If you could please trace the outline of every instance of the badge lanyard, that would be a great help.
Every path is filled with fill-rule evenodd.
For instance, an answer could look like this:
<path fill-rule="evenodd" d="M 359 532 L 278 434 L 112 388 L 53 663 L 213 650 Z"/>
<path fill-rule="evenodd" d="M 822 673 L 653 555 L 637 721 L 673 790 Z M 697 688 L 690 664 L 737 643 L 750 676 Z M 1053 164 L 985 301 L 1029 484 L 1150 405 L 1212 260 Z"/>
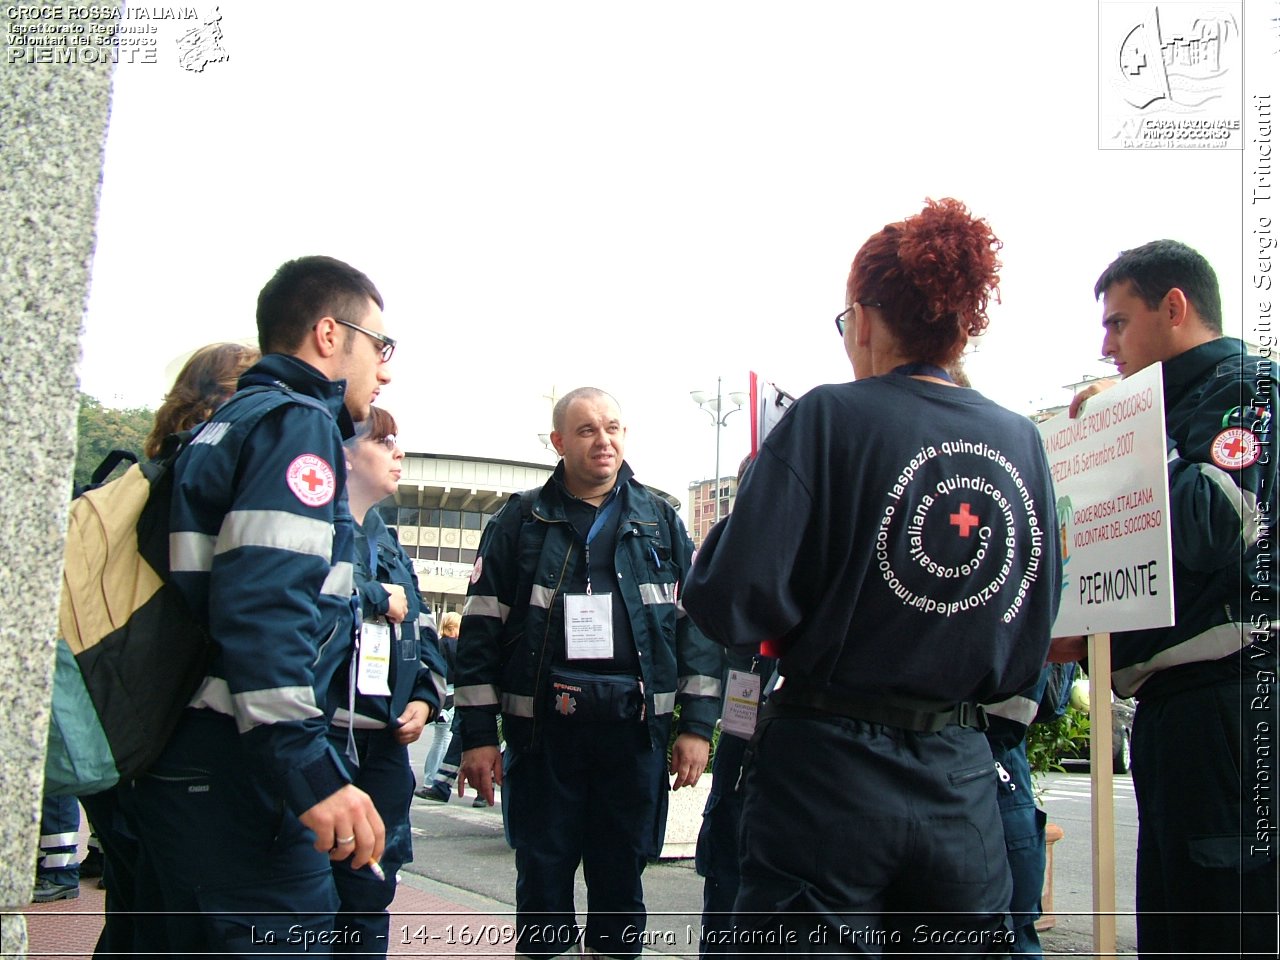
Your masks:
<path fill-rule="evenodd" d="M 616 487 L 605 504 L 599 511 L 585 539 L 586 581 L 586 596 L 592 596 L 590 554 L 590 545 L 600 531 L 611 518 L 617 508 L 617 492 Z"/>
<path fill-rule="evenodd" d="M 612 590 L 600 596 L 593 596 L 591 581 L 590 544 L 612 518 L 618 507 L 615 490 L 606 503 L 602 505 L 586 537 L 585 559 L 587 568 L 586 594 L 566 594 L 564 598 L 565 650 L 568 660 L 609 658 L 613 652 L 612 613 Z"/>
<path fill-rule="evenodd" d="M 389 679 L 391 652 L 395 637 L 394 624 L 382 617 L 375 620 L 365 621 L 362 626 L 362 640 L 357 661 L 357 691 L 367 696 L 390 696 Z M 371 538 L 367 538 L 369 548 L 370 578 L 377 583 L 376 542 Z"/>
<path fill-rule="evenodd" d="M 353 591 L 349 603 L 352 611 L 353 623 L 353 656 L 348 672 L 348 740 L 345 753 L 357 768 L 360 763 L 354 736 L 355 707 L 357 688 L 361 682 L 362 657 L 363 645 L 365 638 L 362 605 L 358 591 Z M 366 541 L 369 551 L 369 571 L 371 579 L 376 578 L 376 544 L 372 538 L 366 536 Z"/>
<path fill-rule="evenodd" d="M 779 679 L 779 671 L 775 668 L 767 683 L 761 691 L 760 657 L 754 656 L 749 671 L 729 670 L 726 686 L 726 695 L 722 711 L 721 724 L 722 732 L 749 740 L 754 732 L 761 703 L 771 694 Z"/>
<path fill-rule="evenodd" d="M 909 376 L 928 376 L 954 383 L 953 377 L 943 368 L 933 364 L 916 362 L 896 366 L 891 372 Z"/>

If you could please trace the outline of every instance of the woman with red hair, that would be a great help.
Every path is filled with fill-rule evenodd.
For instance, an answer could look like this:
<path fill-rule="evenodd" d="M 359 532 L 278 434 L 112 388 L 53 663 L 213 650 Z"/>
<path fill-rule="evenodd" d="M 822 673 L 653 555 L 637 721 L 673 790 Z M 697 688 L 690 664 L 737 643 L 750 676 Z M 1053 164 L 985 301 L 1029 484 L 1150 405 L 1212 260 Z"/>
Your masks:
<path fill-rule="evenodd" d="M 954 383 L 952 370 L 967 344 L 987 327 L 986 307 L 998 284 L 1000 241 L 958 201 L 945 198 L 871 236 L 854 257 L 836 326 L 856 380 L 817 388 L 796 402 L 763 444 L 738 493 L 734 512 L 707 536 L 684 592 L 683 606 L 705 633 L 728 647 L 751 650 L 767 639 L 780 653 L 781 682 L 762 711 L 744 763 L 741 882 L 733 932 L 739 952 L 881 953 L 887 948 L 929 953 L 1004 953 L 1013 941 L 1007 923 L 1010 882 L 982 704 L 1002 700 L 1031 684 L 1044 662 L 1061 583 L 1049 469 L 1033 423 Z"/>

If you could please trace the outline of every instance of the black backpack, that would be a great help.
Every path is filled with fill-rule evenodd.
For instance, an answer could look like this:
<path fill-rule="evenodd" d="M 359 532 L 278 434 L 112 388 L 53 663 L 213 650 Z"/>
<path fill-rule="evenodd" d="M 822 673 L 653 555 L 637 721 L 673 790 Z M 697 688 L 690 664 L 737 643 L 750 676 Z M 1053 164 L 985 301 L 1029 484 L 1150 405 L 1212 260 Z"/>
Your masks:
<path fill-rule="evenodd" d="M 93 794 L 138 776 L 158 757 L 209 666 L 213 646 L 205 630 L 196 622 L 176 588 L 168 582 L 168 534 L 174 463 L 196 433 L 188 431 L 168 438 L 160 458 L 144 463 L 124 451 L 112 451 L 72 504 L 66 540 L 51 719 L 45 769 L 45 790 L 48 795 Z M 106 483 L 101 482 L 125 458 L 135 461 L 121 477 Z"/>
<path fill-rule="evenodd" d="M 197 437 L 203 425 L 167 437 L 159 458 L 133 464 L 121 477 L 102 483 L 123 457 L 113 450 L 94 474 L 95 479 L 72 504 L 66 541 L 52 709 L 45 769 L 45 790 L 48 795 L 88 795 L 136 778 L 157 759 L 210 667 L 214 643 L 169 578 L 169 539 L 174 467 L 181 454 Z M 236 422 L 248 429 L 269 412 L 285 404 L 298 403 L 324 408 L 316 400 L 265 381 L 240 390 L 228 403 L 252 403 Z"/>

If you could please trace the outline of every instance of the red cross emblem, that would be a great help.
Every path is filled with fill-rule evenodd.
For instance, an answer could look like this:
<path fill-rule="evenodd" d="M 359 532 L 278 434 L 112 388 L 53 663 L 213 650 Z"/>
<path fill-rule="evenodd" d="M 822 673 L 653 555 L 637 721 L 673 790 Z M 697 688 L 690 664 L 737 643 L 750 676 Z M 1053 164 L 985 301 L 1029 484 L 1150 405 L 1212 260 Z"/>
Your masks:
<path fill-rule="evenodd" d="M 1228 470 L 1238 470 L 1246 468 L 1256 462 L 1260 455 L 1260 446 L 1255 435 L 1251 431 L 1238 427 L 1230 427 L 1221 431 L 1212 441 L 1210 455 L 1212 462 L 1219 467 Z"/>
<path fill-rule="evenodd" d="M 291 492 L 305 505 L 311 507 L 319 507 L 328 503 L 333 499 L 336 489 L 336 478 L 332 467 L 322 458 L 313 454 L 303 454 L 292 461 L 286 471 L 286 483 Z"/>
<path fill-rule="evenodd" d="M 567 693 L 561 693 L 556 695 L 555 700 L 555 710 L 565 716 L 568 716 L 576 711 L 576 700 Z"/>
<path fill-rule="evenodd" d="M 949 520 L 950 524 L 958 528 L 959 536 L 966 538 L 970 535 L 971 529 L 981 522 L 979 518 L 970 514 L 970 503 L 962 503 L 959 512 L 950 515 Z"/>

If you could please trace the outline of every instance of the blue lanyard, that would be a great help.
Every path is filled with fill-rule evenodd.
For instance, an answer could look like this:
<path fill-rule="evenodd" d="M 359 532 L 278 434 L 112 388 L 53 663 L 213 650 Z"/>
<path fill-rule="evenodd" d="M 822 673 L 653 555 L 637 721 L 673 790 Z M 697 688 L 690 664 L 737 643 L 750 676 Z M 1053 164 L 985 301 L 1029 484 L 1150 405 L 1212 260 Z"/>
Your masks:
<path fill-rule="evenodd" d="M 596 536 L 609 520 L 616 510 L 618 503 L 615 489 L 606 502 L 598 512 L 594 521 L 588 532 L 585 543 L 588 547 Z"/>
<path fill-rule="evenodd" d="M 944 369 L 933 364 L 918 362 L 912 362 L 895 367 L 891 372 L 910 376 L 928 376 L 954 383 L 952 376 Z"/>
<path fill-rule="evenodd" d="M 609 498 L 597 513 L 596 517 L 586 537 L 585 542 L 586 580 L 586 592 L 588 596 L 592 595 L 590 557 L 590 545 L 602 528 L 610 521 L 618 506 L 617 487 L 611 493 Z"/>

